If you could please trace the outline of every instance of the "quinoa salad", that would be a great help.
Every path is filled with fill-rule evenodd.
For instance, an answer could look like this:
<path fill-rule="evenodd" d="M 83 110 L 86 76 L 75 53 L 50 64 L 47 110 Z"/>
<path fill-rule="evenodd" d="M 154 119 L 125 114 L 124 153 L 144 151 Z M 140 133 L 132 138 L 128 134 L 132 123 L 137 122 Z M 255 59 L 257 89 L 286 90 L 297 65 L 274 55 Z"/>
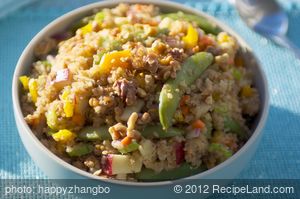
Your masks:
<path fill-rule="evenodd" d="M 25 120 L 43 145 L 63 160 L 76 167 L 101 178 L 108 178 L 132 181 L 160 181 L 177 179 L 193 175 L 214 167 L 229 158 L 241 148 L 251 135 L 250 127 L 259 111 L 260 103 L 259 94 L 254 84 L 251 67 L 246 67 L 239 45 L 234 37 L 221 30 L 214 24 L 202 17 L 181 12 L 163 13 L 157 6 L 146 4 L 120 4 L 113 8 L 98 10 L 92 14 L 76 22 L 67 30 L 45 39 L 36 46 L 34 54 L 35 58 L 30 73 L 19 77 L 22 86 L 21 97 L 21 105 Z"/>

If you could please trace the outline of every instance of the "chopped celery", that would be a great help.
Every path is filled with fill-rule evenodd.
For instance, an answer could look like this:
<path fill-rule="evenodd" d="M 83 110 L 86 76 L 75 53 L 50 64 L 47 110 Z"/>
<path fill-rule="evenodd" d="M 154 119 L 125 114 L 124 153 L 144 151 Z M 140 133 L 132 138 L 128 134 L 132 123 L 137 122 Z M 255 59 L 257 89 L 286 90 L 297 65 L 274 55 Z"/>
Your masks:
<path fill-rule="evenodd" d="M 57 132 L 51 129 L 48 131 L 47 130 L 47 135 L 50 136 L 51 136 L 55 133 Z"/>
<path fill-rule="evenodd" d="M 169 127 L 167 130 L 163 130 L 162 126 L 160 124 L 158 125 L 150 125 L 146 127 L 141 131 L 141 135 L 146 138 L 166 138 L 170 137 L 179 136 L 183 134 L 183 130 L 182 130 L 178 128 L 173 127 Z"/>
<path fill-rule="evenodd" d="M 214 143 L 210 144 L 208 151 L 209 150 L 211 152 L 220 152 L 223 156 L 226 160 L 227 159 L 233 155 L 232 151 L 228 148 L 222 144 Z"/>
<path fill-rule="evenodd" d="M 96 14 L 94 18 L 96 22 L 97 20 L 98 23 L 102 23 L 105 17 L 105 13 L 102 11 L 101 11 L 97 13 Z"/>
<path fill-rule="evenodd" d="M 82 156 L 87 154 L 93 151 L 93 146 L 90 144 L 82 143 L 78 143 L 80 144 L 77 144 L 73 146 L 69 146 L 66 148 L 66 152 L 67 152 L 69 156 L 74 157 Z"/>
<path fill-rule="evenodd" d="M 127 121 L 132 113 L 135 112 L 139 113 L 140 112 L 144 105 L 145 104 L 143 100 L 137 100 L 135 104 L 131 106 L 127 106 L 124 110 L 121 116 L 120 117 L 121 120 L 126 121 Z"/>
<path fill-rule="evenodd" d="M 128 145 L 123 148 L 124 149 L 119 149 L 119 152 L 123 154 L 128 153 L 134 151 L 138 149 L 140 145 L 135 141 L 133 141 Z"/>
<path fill-rule="evenodd" d="M 241 81 L 242 75 L 242 74 L 238 69 L 234 68 L 232 71 L 232 74 L 235 79 L 239 81 L 240 79 Z"/>
<path fill-rule="evenodd" d="M 87 126 L 80 130 L 80 131 L 78 135 L 79 139 L 84 140 L 90 141 L 101 140 L 111 140 L 111 136 L 108 131 L 108 127 L 106 126 L 97 127 L 97 128 L 91 126 Z"/>
<path fill-rule="evenodd" d="M 224 126 L 225 130 L 230 130 L 228 131 L 236 134 L 242 139 L 245 139 L 247 135 L 245 130 L 237 121 L 232 118 L 228 116 L 225 116 L 224 119 Z"/>
<path fill-rule="evenodd" d="M 228 113 L 228 108 L 226 104 L 219 104 L 221 105 L 216 105 L 214 108 L 214 110 L 215 112 L 223 115 L 224 114 Z"/>

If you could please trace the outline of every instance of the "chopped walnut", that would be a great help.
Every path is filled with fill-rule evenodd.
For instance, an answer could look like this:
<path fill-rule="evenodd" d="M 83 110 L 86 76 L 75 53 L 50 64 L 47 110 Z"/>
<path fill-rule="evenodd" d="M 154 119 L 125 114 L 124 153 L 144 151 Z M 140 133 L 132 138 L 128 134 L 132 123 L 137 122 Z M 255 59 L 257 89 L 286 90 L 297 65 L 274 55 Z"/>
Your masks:
<path fill-rule="evenodd" d="M 131 81 L 129 81 L 125 79 L 121 79 L 121 80 L 116 81 L 113 86 L 114 89 L 116 94 L 125 102 L 127 106 L 133 105 L 136 100 L 136 94 L 137 90 L 135 84 Z"/>
<path fill-rule="evenodd" d="M 180 37 L 176 36 L 175 37 L 173 36 L 169 36 L 165 37 L 165 43 L 169 45 L 169 47 L 174 48 L 183 48 L 184 46 L 183 42 L 181 41 Z"/>
<path fill-rule="evenodd" d="M 159 65 L 158 58 L 157 54 L 153 53 L 151 53 L 147 54 L 147 55 L 143 57 L 143 61 L 144 63 L 145 69 L 149 71 L 153 74 L 157 72 Z"/>
<path fill-rule="evenodd" d="M 184 49 L 180 48 L 172 48 L 169 53 L 170 53 L 172 57 L 176 60 L 181 62 L 182 61 L 183 61 L 186 56 L 184 53 Z"/>

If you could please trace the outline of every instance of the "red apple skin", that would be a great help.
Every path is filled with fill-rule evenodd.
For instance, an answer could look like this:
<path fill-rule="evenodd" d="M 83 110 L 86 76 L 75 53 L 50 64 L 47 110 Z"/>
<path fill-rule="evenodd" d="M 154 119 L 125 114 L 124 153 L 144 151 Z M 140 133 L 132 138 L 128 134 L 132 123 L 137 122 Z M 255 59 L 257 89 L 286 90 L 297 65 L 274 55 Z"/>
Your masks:
<path fill-rule="evenodd" d="M 175 144 L 175 148 L 176 160 L 176 164 L 179 165 L 184 161 L 185 157 L 184 147 L 185 143 L 183 142 L 179 142 Z"/>
<path fill-rule="evenodd" d="M 112 166 L 113 156 L 109 154 L 107 155 L 102 157 L 102 168 L 105 174 L 106 173 L 108 175 L 112 175 Z"/>

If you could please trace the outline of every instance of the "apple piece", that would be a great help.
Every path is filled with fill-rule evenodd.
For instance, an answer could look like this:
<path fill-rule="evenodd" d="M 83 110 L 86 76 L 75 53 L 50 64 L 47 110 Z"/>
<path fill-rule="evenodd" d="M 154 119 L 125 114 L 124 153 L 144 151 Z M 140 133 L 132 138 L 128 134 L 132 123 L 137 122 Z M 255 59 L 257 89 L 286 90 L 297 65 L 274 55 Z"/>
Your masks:
<path fill-rule="evenodd" d="M 106 173 L 108 175 L 113 175 L 112 172 L 112 155 L 108 154 L 110 155 L 104 156 L 102 158 L 101 164 L 102 162 L 102 168 L 105 174 Z"/>
<path fill-rule="evenodd" d="M 72 75 L 69 69 L 67 68 L 63 69 L 61 69 L 56 72 L 56 76 L 54 81 L 52 81 L 52 83 L 57 89 L 61 89 L 66 86 L 70 84 L 71 84 L 72 80 Z"/>
<path fill-rule="evenodd" d="M 184 142 L 179 142 L 175 144 L 175 148 L 176 160 L 176 164 L 179 165 L 184 161 L 185 157 L 184 146 Z"/>
<path fill-rule="evenodd" d="M 129 155 L 111 154 L 106 155 L 108 156 L 103 157 L 104 161 L 103 162 L 103 168 L 104 172 L 108 175 L 124 174 L 131 173 L 136 173 L 141 171 L 142 165 L 142 159 L 140 158 L 133 158 L 133 157 Z"/>
<path fill-rule="evenodd" d="M 139 113 L 143 107 L 145 103 L 143 103 L 145 102 L 141 100 L 137 100 L 135 104 L 131 106 L 127 106 L 124 110 L 121 116 L 120 117 L 121 120 L 123 121 L 127 121 L 133 112 L 135 112 Z"/>
<path fill-rule="evenodd" d="M 143 139 L 140 143 L 139 150 L 142 156 L 148 158 L 152 156 L 152 155 L 155 151 L 155 144 L 150 141 L 151 140 Z"/>

